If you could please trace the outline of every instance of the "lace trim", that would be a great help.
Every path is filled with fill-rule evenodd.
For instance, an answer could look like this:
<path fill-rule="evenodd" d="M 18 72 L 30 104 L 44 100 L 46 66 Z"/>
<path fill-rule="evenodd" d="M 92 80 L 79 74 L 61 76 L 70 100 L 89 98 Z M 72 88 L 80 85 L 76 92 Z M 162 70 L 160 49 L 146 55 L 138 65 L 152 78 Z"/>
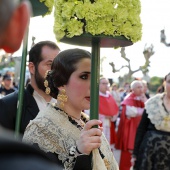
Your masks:
<path fill-rule="evenodd" d="M 158 94 L 151 98 L 147 101 L 145 106 L 147 114 L 148 114 L 148 117 L 153 124 L 154 124 L 156 129 L 158 130 L 162 130 L 165 131 L 170 132 L 170 116 L 166 110 L 163 104 L 163 98 L 165 94 L 164 93 L 162 94 Z"/>
<path fill-rule="evenodd" d="M 75 162 L 75 157 L 70 157 L 70 151 L 72 147 L 72 146 L 76 146 L 76 142 L 79 138 L 80 134 L 80 129 L 75 126 L 77 122 L 72 121 L 72 122 L 68 121 L 69 117 L 64 111 L 57 109 L 51 105 L 50 105 L 44 110 L 39 112 L 39 113 L 36 118 L 29 123 L 24 134 L 23 141 L 25 141 L 31 144 L 36 143 L 38 144 L 40 148 L 46 152 L 56 153 L 58 156 L 59 160 L 61 160 L 66 170 L 72 170 L 74 166 Z M 110 165 L 109 169 L 107 170 L 117 170 L 118 168 L 117 164 L 110 149 L 109 145 L 107 141 L 103 135 L 102 137 L 102 142 L 101 151 L 104 155 Z M 87 116 L 86 116 L 82 113 L 83 118 L 85 118 L 88 122 Z"/>

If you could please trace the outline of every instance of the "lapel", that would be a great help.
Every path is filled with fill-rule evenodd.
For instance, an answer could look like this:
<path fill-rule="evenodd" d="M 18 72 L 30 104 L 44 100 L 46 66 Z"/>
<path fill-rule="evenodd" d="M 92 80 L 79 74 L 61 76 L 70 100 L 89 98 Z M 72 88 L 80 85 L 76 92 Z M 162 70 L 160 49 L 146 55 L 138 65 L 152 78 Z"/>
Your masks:
<path fill-rule="evenodd" d="M 27 100 L 26 105 L 27 110 L 26 111 L 32 118 L 33 119 L 36 117 L 39 111 L 38 105 L 37 104 L 33 96 L 34 89 L 32 88 L 31 84 L 28 84 L 26 92 L 26 102 Z"/>

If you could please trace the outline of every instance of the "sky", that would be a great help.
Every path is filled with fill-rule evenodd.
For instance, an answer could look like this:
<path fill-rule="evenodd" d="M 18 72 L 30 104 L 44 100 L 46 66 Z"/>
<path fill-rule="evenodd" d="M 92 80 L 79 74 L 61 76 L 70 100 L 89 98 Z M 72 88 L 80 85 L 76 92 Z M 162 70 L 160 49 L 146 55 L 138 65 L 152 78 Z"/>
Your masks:
<path fill-rule="evenodd" d="M 167 42 L 170 42 L 170 0 L 141 0 L 141 21 L 143 25 L 142 32 L 143 32 L 141 41 L 134 44 L 125 48 L 126 56 L 128 58 L 131 60 L 132 70 L 135 70 L 144 64 L 145 60 L 143 54 L 144 47 L 145 45 L 149 46 L 153 43 L 155 53 L 150 60 L 149 75 L 150 77 L 154 76 L 163 77 L 170 71 L 170 47 L 166 47 L 164 44 L 160 43 L 160 31 L 165 28 L 165 33 L 167 37 Z M 30 49 L 32 36 L 36 36 L 35 43 L 44 40 L 50 40 L 56 42 L 56 41 L 55 36 L 53 32 L 53 22 L 54 20 L 53 15 L 42 17 L 41 16 L 37 17 L 31 18 L 29 29 L 29 38 L 28 49 Z M 113 75 L 111 67 L 108 62 L 114 62 L 118 70 L 122 65 L 127 63 L 124 60 L 120 58 L 120 49 L 108 48 L 101 48 L 100 53 L 100 57 L 106 57 L 103 63 L 103 71 L 104 69 L 103 75 L 109 78 L 113 78 L 116 82 L 117 77 L 124 75 L 128 70 L 124 69 L 120 72 Z M 75 46 L 67 44 L 57 42 L 57 43 L 61 50 L 64 50 L 70 48 L 74 48 Z M 22 46 L 21 49 L 14 54 L 14 56 L 21 56 Z M 136 77 L 142 77 L 141 71 L 133 75 Z M 90 47 L 81 47 L 79 47 L 87 50 L 91 51 Z"/>

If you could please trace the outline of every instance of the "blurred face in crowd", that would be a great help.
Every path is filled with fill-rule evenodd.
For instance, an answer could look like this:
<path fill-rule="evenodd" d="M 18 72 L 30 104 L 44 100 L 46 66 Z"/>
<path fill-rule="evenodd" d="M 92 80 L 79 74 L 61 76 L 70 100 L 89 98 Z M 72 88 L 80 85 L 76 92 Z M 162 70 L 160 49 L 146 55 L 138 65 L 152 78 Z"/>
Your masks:
<path fill-rule="evenodd" d="M 126 92 L 130 92 L 130 84 L 126 83 L 124 86 L 124 89 Z"/>
<path fill-rule="evenodd" d="M 139 82 L 135 83 L 135 84 L 132 90 L 135 94 L 137 96 L 141 96 L 144 92 L 143 84 Z"/>
<path fill-rule="evenodd" d="M 106 94 L 107 93 L 105 92 L 109 90 L 109 83 L 108 79 L 102 78 L 100 81 L 99 87 L 99 91 L 102 93 Z"/>
<path fill-rule="evenodd" d="M 12 79 L 5 79 L 3 82 L 5 87 L 10 88 L 12 84 Z"/>
<path fill-rule="evenodd" d="M 117 91 L 118 87 L 117 89 L 117 85 L 113 85 L 115 86 L 112 86 L 112 90 Z"/>

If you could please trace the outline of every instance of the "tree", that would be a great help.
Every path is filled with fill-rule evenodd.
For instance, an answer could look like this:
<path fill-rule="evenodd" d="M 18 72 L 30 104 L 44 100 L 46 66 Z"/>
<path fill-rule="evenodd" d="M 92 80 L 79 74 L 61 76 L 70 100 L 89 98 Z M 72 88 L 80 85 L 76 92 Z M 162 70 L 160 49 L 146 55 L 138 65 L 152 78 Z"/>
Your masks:
<path fill-rule="evenodd" d="M 170 47 L 170 43 L 167 43 L 166 40 L 165 30 L 163 30 L 165 29 L 161 30 L 161 38 L 160 36 L 161 40 L 160 39 L 161 43 L 165 44 L 165 46 Z"/>
<path fill-rule="evenodd" d="M 164 78 L 159 77 L 155 76 L 153 77 L 152 77 L 150 81 L 149 86 L 150 91 L 154 92 L 155 94 L 157 91 L 158 87 L 159 87 L 163 84 L 164 80 Z"/>
<path fill-rule="evenodd" d="M 121 55 L 121 56 L 125 61 L 126 59 L 127 64 L 122 66 L 120 67 L 122 68 L 117 69 L 115 68 L 115 64 L 113 62 L 109 63 L 112 67 L 112 72 L 114 73 L 118 72 L 122 69 L 126 67 L 127 69 L 128 67 L 128 73 L 123 76 L 124 77 L 119 77 L 119 84 L 122 85 L 123 85 L 124 82 L 131 82 L 132 80 L 132 75 L 137 72 L 140 71 L 142 71 L 143 75 L 145 75 L 145 77 L 148 72 L 149 72 L 149 68 L 147 67 L 150 67 L 150 61 L 149 61 L 151 56 L 154 54 L 154 49 L 153 51 L 154 46 L 151 44 L 148 48 L 147 45 L 146 43 L 144 49 L 143 53 L 145 60 L 145 64 L 141 66 L 139 66 L 139 68 L 135 70 L 132 70 L 131 66 L 130 59 L 129 60 L 126 56 L 125 49 L 125 47 L 122 47 L 120 51 Z"/>

